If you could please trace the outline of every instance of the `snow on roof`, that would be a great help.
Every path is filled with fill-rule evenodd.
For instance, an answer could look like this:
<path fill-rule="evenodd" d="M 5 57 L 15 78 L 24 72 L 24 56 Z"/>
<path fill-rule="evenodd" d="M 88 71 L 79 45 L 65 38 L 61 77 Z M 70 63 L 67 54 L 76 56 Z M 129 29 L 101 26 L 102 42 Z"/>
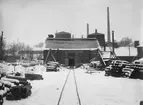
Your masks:
<path fill-rule="evenodd" d="M 138 59 L 141 61 L 143 61 L 143 58 Z"/>
<path fill-rule="evenodd" d="M 49 40 L 45 42 L 43 50 L 44 48 L 44 50 L 47 49 L 62 49 L 60 50 L 64 49 L 63 50 L 69 49 L 67 50 L 85 50 L 96 49 L 100 47 L 99 42 L 95 39 L 90 40 L 92 39 L 87 40 L 89 39 L 83 40 L 78 39 L 74 40 L 76 39 L 72 40 L 71 39 L 69 40 L 58 40 L 54 39 L 56 40 Z"/>
<path fill-rule="evenodd" d="M 55 50 L 96 50 L 100 48 L 45 48 L 42 50 L 50 50 L 48 49 Z"/>
<path fill-rule="evenodd" d="M 57 34 L 71 34 L 71 33 L 63 31 L 59 32 L 55 33 Z"/>

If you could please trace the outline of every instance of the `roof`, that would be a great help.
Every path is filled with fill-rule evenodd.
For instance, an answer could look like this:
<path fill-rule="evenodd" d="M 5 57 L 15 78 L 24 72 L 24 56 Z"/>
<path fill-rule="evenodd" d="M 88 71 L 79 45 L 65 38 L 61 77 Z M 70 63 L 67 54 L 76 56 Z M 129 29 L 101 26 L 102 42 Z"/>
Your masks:
<path fill-rule="evenodd" d="M 44 46 L 44 50 L 49 49 L 58 49 L 63 50 L 61 49 L 69 50 L 67 49 L 74 50 L 83 50 L 96 49 L 100 47 L 100 46 L 97 40 L 95 39 L 97 38 L 78 38 L 60 39 L 61 38 L 57 39 L 53 38 L 53 39 L 46 40 Z"/>
<path fill-rule="evenodd" d="M 143 58 L 138 59 L 141 60 L 143 61 Z"/>
<path fill-rule="evenodd" d="M 76 41 L 74 40 L 79 41 L 77 40 L 81 41 L 79 40 L 83 41 L 83 40 L 87 41 L 98 40 L 95 38 L 48 38 L 45 40 L 55 40 L 68 41 Z"/>
<path fill-rule="evenodd" d="M 77 51 L 82 50 L 82 51 L 85 50 L 90 50 L 91 51 L 99 49 L 100 48 L 44 48 L 44 50 L 50 50 L 48 49 L 55 50 L 79 50 Z"/>
<path fill-rule="evenodd" d="M 59 32 L 55 34 L 71 34 L 71 33 L 63 31 Z"/>
<path fill-rule="evenodd" d="M 92 34 L 88 34 L 91 35 L 105 35 L 102 33 L 90 33 Z"/>

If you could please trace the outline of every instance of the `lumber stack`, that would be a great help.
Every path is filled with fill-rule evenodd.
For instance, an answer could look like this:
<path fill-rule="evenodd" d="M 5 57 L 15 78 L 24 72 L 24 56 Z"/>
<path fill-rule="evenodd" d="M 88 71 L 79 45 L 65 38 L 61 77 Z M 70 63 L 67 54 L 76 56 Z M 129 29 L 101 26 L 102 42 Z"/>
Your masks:
<path fill-rule="evenodd" d="M 29 80 L 43 80 L 43 78 L 41 74 L 35 74 L 25 73 L 25 78 Z"/>
<path fill-rule="evenodd" d="M 27 79 L 21 77 L 11 76 L 5 76 L 7 77 L 2 77 L 0 81 L 0 105 L 4 104 L 3 103 L 3 98 L 6 97 L 6 100 L 19 100 L 25 98 L 26 98 L 31 95 L 31 91 L 32 87 L 31 85 L 27 80 Z"/>

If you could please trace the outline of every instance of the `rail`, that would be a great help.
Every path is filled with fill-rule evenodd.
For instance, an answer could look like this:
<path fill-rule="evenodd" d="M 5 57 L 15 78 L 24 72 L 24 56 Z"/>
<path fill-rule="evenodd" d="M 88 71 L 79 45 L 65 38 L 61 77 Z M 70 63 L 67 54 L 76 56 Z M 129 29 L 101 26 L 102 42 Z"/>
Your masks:
<path fill-rule="evenodd" d="M 65 87 L 68 81 L 69 76 L 71 71 L 74 72 L 72 74 L 74 79 L 75 89 L 76 87 L 76 92 L 78 100 L 78 104 L 81 105 L 81 101 L 79 93 L 78 88 L 76 77 L 74 69 L 69 69 L 69 71 L 67 75 L 64 83 L 59 97 L 57 105 L 60 105 L 61 100 L 63 95 L 63 93 L 65 89 Z"/>

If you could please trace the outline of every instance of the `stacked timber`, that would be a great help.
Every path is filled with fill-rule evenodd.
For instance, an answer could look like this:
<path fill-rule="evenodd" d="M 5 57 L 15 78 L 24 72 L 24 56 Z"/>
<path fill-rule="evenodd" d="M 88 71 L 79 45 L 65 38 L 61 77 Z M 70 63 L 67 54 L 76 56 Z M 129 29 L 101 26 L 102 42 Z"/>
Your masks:
<path fill-rule="evenodd" d="M 25 78 L 29 80 L 43 80 L 43 78 L 41 74 L 35 74 L 25 73 Z"/>
<path fill-rule="evenodd" d="M 2 77 L 0 81 L 0 105 L 4 104 L 3 103 L 3 99 L 5 96 L 7 100 L 19 100 L 23 98 L 26 98 L 31 95 L 31 91 L 32 87 L 31 85 L 27 80 L 27 79 L 21 77 L 9 76 L 4 76 L 6 77 Z"/>

